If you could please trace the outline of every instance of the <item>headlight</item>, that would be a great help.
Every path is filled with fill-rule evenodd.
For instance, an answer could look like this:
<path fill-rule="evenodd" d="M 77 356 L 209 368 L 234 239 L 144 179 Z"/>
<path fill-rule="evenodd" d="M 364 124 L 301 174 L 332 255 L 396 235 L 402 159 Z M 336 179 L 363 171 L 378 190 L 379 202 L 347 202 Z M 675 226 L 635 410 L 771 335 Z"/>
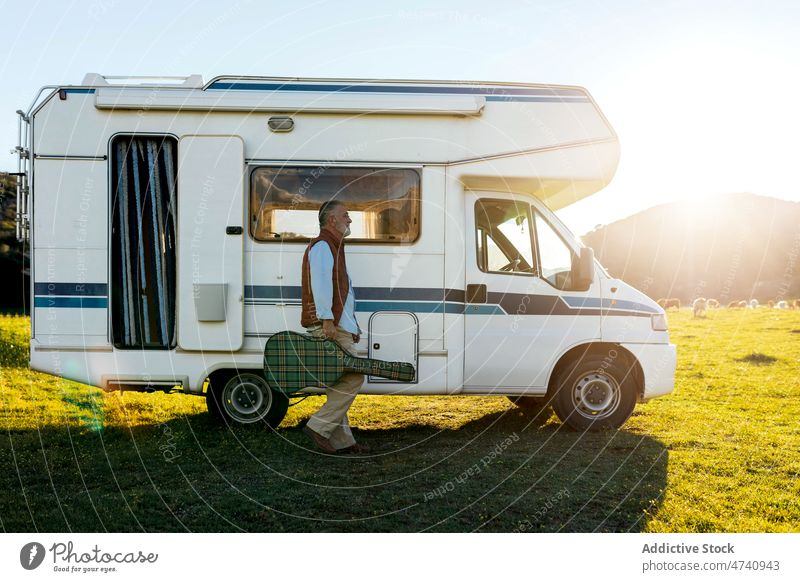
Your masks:
<path fill-rule="evenodd" d="M 655 314 L 651 316 L 651 326 L 654 331 L 667 331 L 668 329 L 667 317 L 665 313 L 661 313 L 659 314 Z"/>

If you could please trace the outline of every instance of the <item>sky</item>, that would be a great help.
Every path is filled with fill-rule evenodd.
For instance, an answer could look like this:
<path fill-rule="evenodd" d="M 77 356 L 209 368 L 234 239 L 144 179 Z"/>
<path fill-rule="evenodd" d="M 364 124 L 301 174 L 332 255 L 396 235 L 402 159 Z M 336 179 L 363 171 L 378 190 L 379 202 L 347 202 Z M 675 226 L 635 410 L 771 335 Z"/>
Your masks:
<path fill-rule="evenodd" d="M 558 213 L 576 235 L 663 202 L 742 191 L 800 201 L 800 189 L 794 176 L 800 147 L 800 108 L 795 104 L 800 82 L 800 3 L 788 1 L 585 1 L 455 2 L 240 1 L 124 2 L 112 0 L 22 2 L 0 0 L 5 25 L 0 63 L 0 171 L 16 171 L 16 161 L 7 151 L 16 146 L 16 109 L 26 109 L 41 85 L 79 84 L 87 71 L 113 75 L 201 75 L 207 80 L 219 74 L 316 77 L 462 79 L 582 85 L 589 90 L 619 135 L 622 156 L 615 179 L 603 191 Z"/>

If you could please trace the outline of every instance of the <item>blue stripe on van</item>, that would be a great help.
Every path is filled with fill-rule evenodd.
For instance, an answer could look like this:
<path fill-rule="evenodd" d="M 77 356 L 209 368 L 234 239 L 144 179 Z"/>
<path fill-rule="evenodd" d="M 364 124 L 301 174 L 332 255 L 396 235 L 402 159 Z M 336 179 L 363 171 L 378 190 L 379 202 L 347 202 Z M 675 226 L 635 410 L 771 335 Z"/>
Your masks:
<path fill-rule="evenodd" d="M 359 300 L 384 300 L 395 301 L 400 300 L 423 301 L 444 301 L 445 299 L 458 302 L 456 299 L 448 299 L 448 293 L 450 290 L 439 288 L 393 288 L 371 287 L 356 287 L 356 295 Z"/>
<path fill-rule="evenodd" d="M 654 314 L 659 313 L 659 310 L 645 304 L 631 301 L 606 298 L 603 299 L 591 297 L 577 297 L 563 296 L 562 298 L 571 308 L 584 308 L 614 310 L 641 311 Z"/>
<path fill-rule="evenodd" d="M 251 299 L 262 300 L 267 299 L 281 301 L 301 301 L 301 287 L 297 286 L 274 286 L 252 285 L 245 285 L 244 290 L 244 295 L 245 299 Z"/>
<path fill-rule="evenodd" d="M 108 285 L 104 283 L 49 282 L 34 282 L 34 307 L 41 308 L 108 308 Z"/>
<path fill-rule="evenodd" d="M 447 301 L 459 303 L 464 303 L 464 290 L 433 288 L 402 288 L 380 287 L 356 287 L 355 292 L 359 300 L 388 301 L 408 300 L 413 301 Z M 245 285 L 245 299 L 262 300 L 270 300 L 284 302 L 301 300 L 301 286 L 277 286 Z"/>
<path fill-rule="evenodd" d="M 108 285 L 105 283 L 94 283 L 36 282 L 34 285 L 34 295 L 41 295 L 82 296 L 106 296 L 108 293 Z"/>
<path fill-rule="evenodd" d="M 356 300 L 355 312 L 372 313 L 378 311 L 398 311 L 420 313 L 429 313 L 464 314 L 466 309 L 469 314 L 488 315 L 497 315 L 506 313 L 500 305 L 479 304 L 466 306 L 462 303 L 411 302 L 407 301 L 366 301 Z M 284 306 L 290 306 L 301 307 L 301 302 L 286 302 L 274 300 L 250 300 L 245 302 L 246 305 L 275 305 L 279 303 Z"/>
<path fill-rule="evenodd" d="M 91 94 L 95 93 L 95 89 L 79 88 L 66 88 L 60 89 L 66 93 L 81 94 Z"/>
<path fill-rule="evenodd" d="M 34 307 L 39 308 L 108 308 L 108 301 L 106 297 L 69 297 L 47 296 L 36 296 L 34 299 Z"/>
<path fill-rule="evenodd" d="M 538 295 L 490 292 L 486 304 L 465 304 L 465 291 L 456 289 L 356 287 L 356 312 L 370 312 L 384 310 L 410 311 L 421 313 L 436 313 L 486 315 L 511 314 L 524 315 L 568 315 L 647 316 L 658 311 L 646 305 L 635 302 L 575 296 Z M 299 286 L 256 286 L 245 287 L 246 305 L 268 305 L 277 303 L 299 305 L 301 290 Z"/>
<path fill-rule="evenodd" d="M 463 304 L 454 303 L 430 302 L 396 301 L 368 301 L 356 300 L 356 312 L 395 311 L 408 311 L 416 313 L 439 313 L 462 314 L 464 310 Z"/>
<path fill-rule="evenodd" d="M 273 83 L 232 82 L 218 81 L 206 88 L 210 90 L 284 91 L 307 92 L 381 93 L 430 94 L 456 94 L 486 96 L 488 100 L 517 100 L 513 97 L 522 96 L 551 98 L 568 97 L 582 98 L 588 101 L 586 94 L 582 90 L 565 88 L 484 87 L 452 86 L 378 85 L 350 84 Z"/>
<path fill-rule="evenodd" d="M 500 305 L 484 304 L 469 304 L 463 306 L 463 312 L 467 315 L 507 315 L 507 314 Z"/>
<path fill-rule="evenodd" d="M 491 315 L 514 313 L 521 315 L 647 315 L 660 312 L 651 306 L 637 302 L 589 297 L 516 294 L 491 292 L 487 304 L 466 304 L 464 290 L 433 288 L 406 288 L 356 287 L 356 312 L 370 312 L 388 310 L 408 311 L 420 313 L 433 313 Z M 95 308 L 108 308 L 108 285 L 104 283 L 36 282 L 34 286 L 34 307 Z M 301 288 L 297 286 L 277 286 L 245 285 L 246 303 L 252 305 L 267 305 L 277 303 L 299 304 L 301 297 Z"/>

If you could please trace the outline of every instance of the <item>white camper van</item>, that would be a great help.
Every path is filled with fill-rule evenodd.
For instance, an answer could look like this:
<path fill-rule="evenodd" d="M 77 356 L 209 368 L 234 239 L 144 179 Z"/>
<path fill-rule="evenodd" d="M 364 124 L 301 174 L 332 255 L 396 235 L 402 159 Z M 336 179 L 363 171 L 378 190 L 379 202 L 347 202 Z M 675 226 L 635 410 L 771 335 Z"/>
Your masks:
<path fill-rule="evenodd" d="M 359 351 L 369 357 L 414 363 L 418 377 L 410 384 L 368 377 L 363 394 L 499 395 L 533 409 L 552 404 L 561 420 L 578 430 L 622 426 L 637 404 L 673 390 L 676 353 L 669 341 L 665 311 L 645 295 L 609 275 L 552 212 L 597 192 L 611 180 L 618 163 L 618 138 L 588 93 L 580 87 L 476 82 L 271 78 L 253 77 L 122 78 L 88 74 L 81 85 L 44 87 L 26 112 L 19 111 L 18 235 L 30 239 L 32 316 L 31 368 L 109 390 L 177 390 L 207 397 L 210 411 L 228 423 L 279 423 L 286 413 L 287 397 L 270 391 L 263 377 L 263 347 L 271 333 L 300 329 L 300 264 L 308 240 L 318 232 L 317 213 L 320 203 L 334 197 L 347 203 L 353 223 L 347 251 L 363 333 Z"/>

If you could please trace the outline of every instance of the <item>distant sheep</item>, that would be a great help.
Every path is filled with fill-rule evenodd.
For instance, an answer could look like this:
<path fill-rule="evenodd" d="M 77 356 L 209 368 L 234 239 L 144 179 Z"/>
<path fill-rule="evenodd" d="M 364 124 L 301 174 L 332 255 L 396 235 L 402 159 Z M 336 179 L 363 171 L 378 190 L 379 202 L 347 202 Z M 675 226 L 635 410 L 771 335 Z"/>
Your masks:
<path fill-rule="evenodd" d="M 759 307 L 759 303 L 757 299 L 751 299 L 748 304 L 747 307 L 750 309 L 755 309 Z"/>
<path fill-rule="evenodd" d="M 668 301 L 664 298 L 661 298 L 657 300 L 657 304 L 663 309 L 667 308 L 666 307 L 666 301 Z"/>
<path fill-rule="evenodd" d="M 738 302 L 738 307 L 741 308 L 745 309 L 748 307 L 748 303 L 746 300 L 742 300 Z"/>
<path fill-rule="evenodd" d="M 768 302 L 768 306 L 770 309 L 774 308 L 775 304 L 776 303 L 772 300 L 769 300 Z"/>
<path fill-rule="evenodd" d="M 664 309 L 666 310 L 670 308 L 671 307 L 675 307 L 676 309 L 680 309 L 681 307 L 681 303 L 679 299 L 675 298 L 665 299 Z"/>
<path fill-rule="evenodd" d="M 794 309 L 800 309 L 800 299 L 795 299 L 791 304 L 791 308 Z"/>
<path fill-rule="evenodd" d="M 700 298 L 695 299 L 692 306 L 693 310 L 693 317 L 697 318 L 702 317 L 706 317 L 707 302 L 705 298 L 700 297 Z"/>
<path fill-rule="evenodd" d="M 780 301 L 779 300 L 775 306 L 776 309 L 789 309 L 789 305 L 787 301 L 783 300 Z"/>
<path fill-rule="evenodd" d="M 708 308 L 711 309 L 716 309 L 720 308 L 720 304 L 718 300 L 712 298 L 708 299 L 707 299 L 706 303 Z"/>

